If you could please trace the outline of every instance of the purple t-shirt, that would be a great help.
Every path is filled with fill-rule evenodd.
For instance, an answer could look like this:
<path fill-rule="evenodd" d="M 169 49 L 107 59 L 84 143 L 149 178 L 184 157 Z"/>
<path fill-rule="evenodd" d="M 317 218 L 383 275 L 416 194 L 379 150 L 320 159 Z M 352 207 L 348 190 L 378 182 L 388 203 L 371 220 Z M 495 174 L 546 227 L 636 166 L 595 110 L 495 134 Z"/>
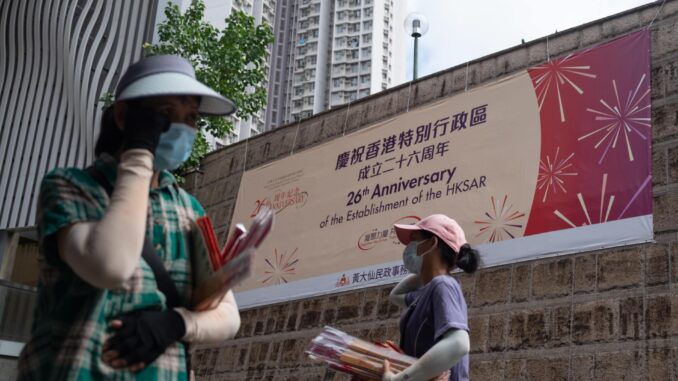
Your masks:
<path fill-rule="evenodd" d="M 467 306 L 459 283 L 452 276 L 443 275 L 435 277 L 424 287 L 406 294 L 405 300 L 408 307 L 401 319 L 400 323 L 401 341 L 400 346 L 406 354 L 419 358 L 443 337 L 445 333 L 451 329 L 461 329 L 469 331 L 468 324 Z M 449 380 L 458 381 L 469 380 L 469 356 L 465 355 L 452 369 Z"/>

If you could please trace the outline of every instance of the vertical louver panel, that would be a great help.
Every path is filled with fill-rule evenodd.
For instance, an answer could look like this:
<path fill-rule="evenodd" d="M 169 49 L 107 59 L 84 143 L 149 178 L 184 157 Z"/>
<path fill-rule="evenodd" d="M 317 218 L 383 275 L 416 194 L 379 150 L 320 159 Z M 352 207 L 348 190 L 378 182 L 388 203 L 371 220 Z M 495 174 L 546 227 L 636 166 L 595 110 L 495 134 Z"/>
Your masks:
<path fill-rule="evenodd" d="M 55 167 L 85 166 L 94 159 L 94 143 L 98 135 L 101 112 L 100 97 L 112 90 L 122 70 L 141 57 L 143 42 L 151 40 L 157 0 L 122 1 L 50 0 L 0 0 L 0 230 L 34 226 L 35 222 L 36 202 L 40 180 L 45 173 Z"/>

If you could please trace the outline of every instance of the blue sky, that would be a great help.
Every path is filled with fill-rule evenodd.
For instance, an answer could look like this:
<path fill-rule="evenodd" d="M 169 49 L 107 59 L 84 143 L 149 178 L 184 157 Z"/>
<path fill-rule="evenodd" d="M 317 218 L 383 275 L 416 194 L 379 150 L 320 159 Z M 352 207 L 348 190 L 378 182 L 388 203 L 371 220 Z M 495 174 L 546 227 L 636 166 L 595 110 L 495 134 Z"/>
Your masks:
<path fill-rule="evenodd" d="M 454 1 L 450 0 L 395 0 L 407 2 L 407 12 L 418 12 L 427 17 L 430 27 L 428 33 L 420 39 L 419 54 L 419 77 L 424 76 L 520 44 L 522 39 L 529 41 L 560 31 L 624 11 L 654 1 L 630 0 L 497 0 Z M 408 45 L 406 79 L 410 80 L 412 76 L 412 41 Z"/>

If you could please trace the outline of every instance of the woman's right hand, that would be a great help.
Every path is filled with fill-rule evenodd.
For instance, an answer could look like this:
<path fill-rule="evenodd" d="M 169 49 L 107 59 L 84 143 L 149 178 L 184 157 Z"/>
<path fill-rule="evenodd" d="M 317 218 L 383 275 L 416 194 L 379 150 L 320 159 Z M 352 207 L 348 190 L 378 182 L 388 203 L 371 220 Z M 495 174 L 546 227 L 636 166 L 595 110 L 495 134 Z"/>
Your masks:
<path fill-rule="evenodd" d="M 123 151 L 138 148 L 146 149 L 153 153 L 155 153 L 161 134 L 165 132 L 169 129 L 171 122 L 169 117 L 164 113 L 148 108 L 141 108 L 129 107 L 126 109 L 123 134 Z"/>

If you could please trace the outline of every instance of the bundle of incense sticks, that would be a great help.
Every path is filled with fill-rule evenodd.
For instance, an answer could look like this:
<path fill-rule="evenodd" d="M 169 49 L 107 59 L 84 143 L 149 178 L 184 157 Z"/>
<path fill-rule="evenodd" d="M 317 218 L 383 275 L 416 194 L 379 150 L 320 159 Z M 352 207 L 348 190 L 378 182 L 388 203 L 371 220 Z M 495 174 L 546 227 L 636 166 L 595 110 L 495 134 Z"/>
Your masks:
<path fill-rule="evenodd" d="M 306 352 L 312 359 L 326 362 L 332 369 L 349 374 L 361 380 L 372 381 L 381 381 L 384 370 L 384 360 L 389 360 L 391 371 L 396 374 L 401 372 L 415 362 L 416 358 L 403 354 L 388 346 L 381 346 L 354 337 L 332 327 L 325 327 L 321 333 L 312 341 Z M 448 372 L 433 380 L 447 380 Z"/>

